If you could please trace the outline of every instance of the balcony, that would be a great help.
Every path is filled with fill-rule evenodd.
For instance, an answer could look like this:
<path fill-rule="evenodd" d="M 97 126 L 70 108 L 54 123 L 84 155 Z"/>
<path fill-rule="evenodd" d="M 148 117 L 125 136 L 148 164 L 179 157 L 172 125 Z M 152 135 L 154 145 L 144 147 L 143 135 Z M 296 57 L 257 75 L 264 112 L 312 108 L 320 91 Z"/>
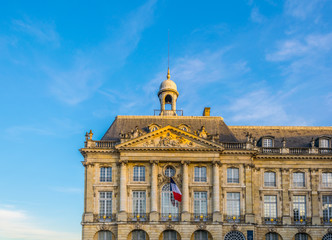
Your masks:
<path fill-rule="evenodd" d="M 180 214 L 178 213 L 161 213 L 160 216 L 160 221 L 180 221 Z"/>
<path fill-rule="evenodd" d="M 332 217 L 330 218 L 326 217 L 322 217 L 324 218 L 321 218 L 321 223 L 324 225 L 332 225 Z"/>
<path fill-rule="evenodd" d="M 302 216 L 300 217 L 293 217 L 292 219 L 292 223 L 295 225 L 311 225 L 312 221 L 311 222 L 311 217 Z"/>
<path fill-rule="evenodd" d="M 191 220 L 196 222 L 203 221 L 203 222 L 212 221 L 212 214 L 200 213 L 193 213 L 191 216 Z"/>
<path fill-rule="evenodd" d="M 244 215 L 224 215 L 224 222 L 233 223 L 243 223 L 245 222 L 245 218 Z"/>
<path fill-rule="evenodd" d="M 149 221 L 149 214 L 147 213 L 128 213 L 128 221 L 135 222 L 144 222 Z"/>
<path fill-rule="evenodd" d="M 262 219 L 262 223 L 268 225 L 282 225 L 282 220 L 281 218 L 277 218 L 263 217 Z"/>
<path fill-rule="evenodd" d="M 309 154 L 309 148 L 289 148 L 289 154 L 302 155 Z"/>
<path fill-rule="evenodd" d="M 319 153 L 322 154 L 332 154 L 332 148 L 319 148 Z"/>
<path fill-rule="evenodd" d="M 89 140 L 85 142 L 85 148 L 114 148 L 117 143 L 120 143 L 116 141 L 101 141 Z"/>
<path fill-rule="evenodd" d="M 94 222 L 103 222 L 103 223 L 107 222 L 111 222 L 116 221 L 116 214 L 95 214 L 93 215 L 94 219 Z"/>
<path fill-rule="evenodd" d="M 280 148 L 265 147 L 261 148 L 261 152 L 265 154 L 280 154 L 281 152 L 281 148 Z"/>
<path fill-rule="evenodd" d="M 246 143 L 230 143 L 224 142 L 226 143 L 222 143 L 223 147 L 226 149 L 244 149 L 245 151 L 246 147 Z"/>

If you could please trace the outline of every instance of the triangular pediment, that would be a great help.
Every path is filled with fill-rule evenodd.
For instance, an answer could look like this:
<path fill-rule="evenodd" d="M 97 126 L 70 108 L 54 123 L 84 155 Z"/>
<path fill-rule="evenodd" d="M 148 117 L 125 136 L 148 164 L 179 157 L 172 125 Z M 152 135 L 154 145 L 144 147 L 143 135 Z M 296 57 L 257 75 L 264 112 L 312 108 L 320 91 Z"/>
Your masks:
<path fill-rule="evenodd" d="M 117 149 L 128 149 L 126 148 L 135 149 L 151 148 L 170 149 L 201 149 L 210 150 L 223 149 L 220 145 L 177 128 L 170 126 L 165 127 L 138 137 L 122 143 L 116 146 Z"/>

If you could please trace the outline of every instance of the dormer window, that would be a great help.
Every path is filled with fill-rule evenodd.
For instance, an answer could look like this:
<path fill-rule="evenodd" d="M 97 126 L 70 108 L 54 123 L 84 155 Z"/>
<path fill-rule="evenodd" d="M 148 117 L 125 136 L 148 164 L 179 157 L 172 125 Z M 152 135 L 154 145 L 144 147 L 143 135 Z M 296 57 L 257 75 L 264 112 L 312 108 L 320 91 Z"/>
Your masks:
<path fill-rule="evenodd" d="M 153 132 L 161 128 L 160 127 L 160 126 L 156 124 L 151 124 L 147 127 L 149 128 L 149 132 Z"/>
<path fill-rule="evenodd" d="M 189 126 L 185 124 L 182 124 L 178 126 L 178 128 L 184 131 L 189 132 L 190 130 Z"/>
<path fill-rule="evenodd" d="M 320 138 L 322 139 L 319 139 L 319 148 L 329 148 L 330 142 L 329 144 L 329 139 L 324 138 Z"/>
<path fill-rule="evenodd" d="M 273 147 L 273 139 L 271 138 L 264 138 L 263 141 L 262 146 L 265 148 L 269 148 Z"/>

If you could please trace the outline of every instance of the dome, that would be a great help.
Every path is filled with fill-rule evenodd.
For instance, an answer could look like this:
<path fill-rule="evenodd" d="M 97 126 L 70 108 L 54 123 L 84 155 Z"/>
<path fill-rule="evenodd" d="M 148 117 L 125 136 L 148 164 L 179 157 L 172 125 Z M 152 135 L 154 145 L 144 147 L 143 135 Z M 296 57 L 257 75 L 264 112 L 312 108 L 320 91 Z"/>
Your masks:
<path fill-rule="evenodd" d="M 176 93 L 178 95 L 177 89 L 177 85 L 170 79 L 170 73 L 168 68 L 168 70 L 167 79 L 162 82 L 159 89 L 158 95 L 163 92 L 168 91 L 172 91 Z"/>

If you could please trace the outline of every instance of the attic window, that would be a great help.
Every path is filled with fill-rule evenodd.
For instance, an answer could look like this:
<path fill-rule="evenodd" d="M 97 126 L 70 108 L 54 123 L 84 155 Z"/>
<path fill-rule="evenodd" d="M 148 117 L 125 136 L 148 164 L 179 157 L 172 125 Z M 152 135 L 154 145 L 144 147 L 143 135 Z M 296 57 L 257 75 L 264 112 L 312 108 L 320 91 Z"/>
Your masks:
<path fill-rule="evenodd" d="M 263 147 L 268 148 L 273 147 L 273 139 L 269 138 L 264 138 L 263 141 L 263 145 L 262 143 Z"/>
<path fill-rule="evenodd" d="M 149 131 L 152 132 L 157 130 L 161 127 L 160 126 L 156 124 L 153 124 L 149 125 Z"/>
<path fill-rule="evenodd" d="M 319 147 L 322 148 L 329 148 L 329 139 L 321 138 L 319 141 Z"/>
<path fill-rule="evenodd" d="M 178 126 L 178 128 L 184 131 L 189 132 L 190 130 L 189 126 L 186 125 L 186 124 L 182 124 Z"/>

